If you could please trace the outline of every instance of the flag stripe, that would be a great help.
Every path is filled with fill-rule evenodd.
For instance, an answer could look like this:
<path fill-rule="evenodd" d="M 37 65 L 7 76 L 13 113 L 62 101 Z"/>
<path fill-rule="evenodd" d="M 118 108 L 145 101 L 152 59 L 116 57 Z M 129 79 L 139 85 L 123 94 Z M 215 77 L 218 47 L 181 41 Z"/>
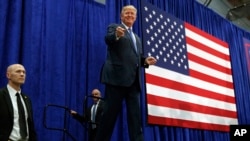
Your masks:
<path fill-rule="evenodd" d="M 229 75 L 223 72 L 216 70 L 213 69 L 209 67 L 204 65 L 204 64 L 202 65 L 196 62 L 190 61 L 189 60 L 189 65 L 190 69 L 198 71 L 201 73 L 203 73 L 211 76 L 212 77 L 227 81 L 232 82 L 232 77 L 229 77 L 232 75 Z"/>
<path fill-rule="evenodd" d="M 229 101 L 235 102 L 234 93 L 233 89 L 227 88 L 210 83 L 209 83 L 205 81 L 194 78 L 168 70 L 155 66 L 150 66 L 150 69 L 146 69 L 146 78 L 148 83 L 159 83 L 160 86 L 164 80 L 171 80 L 171 82 L 165 82 L 164 84 L 168 85 L 165 87 L 177 87 L 176 85 L 180 83 L 179 88 L 189 86 L 189 88 L 193 88 L 190 90 L 199 93 L 200 95 L 204 95 L 205 94 L 213 96 L 216 94 L 231 97 L 231 100 Z M 157 77 L 158 78 L 153 81 L 150 81 L 152 80 L 148 78 L 149 74 L 150 74 Z M 226 98 L 227 101 L 230 98 Z M 173 82 L 175 85 L 172 85 Z"/>
<path fill-rule="evenodd" d="M 198 39 L 197 37 L 197 41 L 204 42 L 202 43 L 206 43 L 210 46 L 207 46 L 218 51 L 224 54 L 225 54 L 229 55 L 228 48 L 228 44 L 225 42 L 199 29 L 186 22 L 184 22 L 186 29 L 186 34 L 192 35 L 191 36 L 191 37 L 195 35 L 199 37 Z"/>
<path fill-rule="evenodd" d="M 223 53 L 222 53 L 218 51 L 213 48 L 211 48 L 205 44 L 208 44 L 205 42 L 197 41 L 194 39 L 199 37 L 200 36 L 196 37 L 198 36 L 194 36 L 190 38 L 187 35 L 186 40 L 186 42 L 191 45 L 194 46 L 200 47 L 198 48 L 204 51 L 204 52 L 209 53 L 222 59 L 223 60 L 230 61 L 230 59 L 228 55 L 225 55 L 224 51 Z M 188 30 L 189 29 L 185 30 L 188 31 Z M 214 41 L 209 41 L 212 42 Z"/>
<path fill-rule="evenodd" d="M 189 44 L 187 44 L 187 47 L 189 54 L 192 54 L 197 56 L 203 59 L 218 65 L 224 67 L 224 68 L 228 68 L 231 69 L 230 62 L 222 59 L 218 57 L 213 55 L 213 54 L 205 52 L 198 48 L 197 47 L 199 46 L 196 46 L 196 47 Z"/>
<path fill-rule="evenodd" d="M 224 73 L 229 76 L 233 75 L 231 73 L 231 69 L 224 67 L 215 63 L 204 59 L 199 57 L 200 56 L 198 56 L 194 54 L 190 53 L 189 52 L 188 57 L 192 62 L 196 62 L 195 60 L 199 60 L 200 61 L 196 63 L 198 63 L 202 65 L 203 64 L 207 64 L 204 66 L 209 66 L 210 68 L 218 71 L 222 73 Z M 232 80 L 229 81 L 232 82 Z M 229 79 L 224 79 L 227 80 Z"/>
<path fill-rule="evenodd" d="M 199 122 L 215 124 L 224 125 L 228 125 L 228 122 L 231 122 L 232 124 L 237 122 L 237 120 L 235 120 L 235 118 L 222 117 L 214 115 L 210 115 L 201 113 L 198 113 L 190 111 L 182 110 L 173 108 L 157 106 L 149 104 L 148 103 L 148 108 L 150 112 L 149 111 L 149 115 L 154 116 L 170 118 L 174 118 L 178 119 L 194 121 Z"/>
<path fill-rule="evenodd" d="M 185 86 L 181 83 L 167 79 L 161 78 L 153 75 L 147 74 L 146 73 L 147 81 L 147 87 L 149 87 L 148 83 L 149 84 L 156 85 L 167 88 L 170 88 L 174 90 L 181 91 L 189 93 L 192 93 L 194 95 L 205 97 L 210 99 L 219 100 L 234 104 L 235 103 L 235 99 L 233 97 L 222 95 L 220 93 L 202 89 L 195 87 L 194 87 L 190 85 L 185 85 Z"/>
<path fill-rule="evenodd" d="M 229 126 L 227 125 L 221 125 L 217 124 L 205 123 L 200 124 L 200 122 L 191 121 L 189 120 L 185 120 L 174 118 L 161 117 L 157 116 L 148 115 L 148 121 L 150 121 L 150 124 L 166 125 L 177 126 L 191 128 L 197 128 L 207 130 L 213 130 L 215 129 L 221 131 L 229 131 Z"/>
<path fill-rule="evenodd" d="M 157 96 L 163 97 L 180 100 L 181 101 L 186 101 L 191 102 L 197 104 L 201 104 L 207 106 L 216 108 L 220 109 L 224 109 L 229 110 L 236 111 L 236 110 L 233 103 L 223 101 L 215 99 L 213 98 L 215 97 L 208 97 L 197 95 L 190 93 L 190 89 L 187 89 L 190 87 L 182 87 L 178 89 L 168 88 L 163 87 L 158 85 L 150 84 L 147 83 L 146 86 L 149 87 L 147 94 L 153 94 Z M 223 96 L 217 95 L 217 97 L 223 98 Z M 188 98 L 192 98 L 193 99 L 188 99 Z M 175 84 L 174 82 L 173 84 Z M 198 94 L 200 94 L 199 92 Z"/>
<path fill-rule="evenodd" d="M 208 106 L 201 105 L 201 103 L 195 104 L 196 103 L 189 101 L 190 102 L 185 102 L 187 101 L 183 99 L 179 100 L 175 99 L 172 97 L 168 97 L 164 95 L 164 97 L 158 95 L 158 96 L 147 93 L 148 104 L 155 105 L 161 105 L 161 107 L 166 107 L 179 109 L 183 110 L 196 112 L 199 113 L 215 115 L 223 117 L 223 116 L 227 117 L 236 118 L 237 116 L 235 111 L 231 111 L 223 109 L 219 109 L 220 110 L 219 112 L 217 107 L 216 108 Z M 222 102 L 217 102 L 222 104 L 224 103 Z"/>
<path fill-rule="evenodd" d="M 229 88 L 233 88 L 233 83 L 227 82 L 223 80 L 215 78 L 216 77 L 212 77 L 206 74 L 201 73 L 195 70 L 190 69 L 190 75 L 191 75 L 197 78 L 204 79 L 205 79 L 210 82 L 218 85 L 225 86 Z"/>

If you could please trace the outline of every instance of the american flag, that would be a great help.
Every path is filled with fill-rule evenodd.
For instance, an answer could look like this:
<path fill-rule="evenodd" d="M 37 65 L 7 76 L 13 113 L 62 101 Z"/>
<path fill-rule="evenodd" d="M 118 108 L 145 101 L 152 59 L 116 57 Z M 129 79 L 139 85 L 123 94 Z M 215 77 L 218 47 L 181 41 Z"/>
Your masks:
<path fill-rule="evenodd" d="M 229 125 L 234 124 L 238 124 L 234 90 L 231 68 L 229 49 L 227 43 L 206 33 L 203 31 L 167 13 L 148 3 L 142 2 L 142 20 L 143 34 L 144 54 L 150 56 L 154 56 L 158 61 L 155 65 L 145 70 L 146 74 L 145 76 L 146 84 L 148 120 L 148 124 L 153 124 L 171 126 L 175 126 L 208 130 L 229 131 Z"/>

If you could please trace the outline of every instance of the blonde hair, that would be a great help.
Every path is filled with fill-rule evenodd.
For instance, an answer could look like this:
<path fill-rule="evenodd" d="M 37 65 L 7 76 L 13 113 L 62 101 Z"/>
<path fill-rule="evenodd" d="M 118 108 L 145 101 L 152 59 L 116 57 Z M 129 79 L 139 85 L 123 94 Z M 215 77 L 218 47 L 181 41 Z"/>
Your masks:
<path fill-rule="evenodd" d="M 132 5 L 126 5 L 128 6 L 124 6 L 121 11 L 121 15 L 122 14 L 128 9 L 131 9 L 135 11 L 135 13 L 137 13 L 137 9 Z"/>

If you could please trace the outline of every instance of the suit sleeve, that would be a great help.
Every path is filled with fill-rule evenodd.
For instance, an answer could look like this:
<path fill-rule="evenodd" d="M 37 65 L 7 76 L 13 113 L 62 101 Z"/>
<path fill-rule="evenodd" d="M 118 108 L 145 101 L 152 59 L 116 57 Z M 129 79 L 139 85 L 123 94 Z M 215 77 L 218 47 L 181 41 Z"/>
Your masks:
<path fill-rule="evenodd" d="M 86 122 L 86 120 L 85 116 L 81 115 L 77 113 L 78 114 L 74 114 L 72 115 L 74 119 L 75 119 L 81 123 Z"/>

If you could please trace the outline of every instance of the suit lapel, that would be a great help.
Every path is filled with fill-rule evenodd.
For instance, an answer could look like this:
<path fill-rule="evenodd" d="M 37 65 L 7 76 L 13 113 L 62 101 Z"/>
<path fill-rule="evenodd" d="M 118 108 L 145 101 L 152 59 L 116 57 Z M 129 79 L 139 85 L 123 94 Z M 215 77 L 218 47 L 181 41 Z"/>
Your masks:
<path fill-rule="evenodd" d="M 29 115 L 31 115 L 30 111 L 31 113 L 31 109 L 29 108 L 31 108 L 29 104 L 29 100 L 28 100 L 27 96 L 26 96 L 23 94 L 21 94 L 23 100 L 25 104 L 26 110 L 27 110 L 28 118 L 29 118 L 33 117 Z"/>
<path fill-rule="evenodd" d="M 135 49 L 132 37 L 131 37 L 129 32 L 123 24 L 120 24 L 121 27 L 125 29 L 126 29 L 126 31 L 125 36 L 130 39 L 130 47 L 133 49 L 131 50 L 135 50 L 133 51 L 137 54 L 136 50 Z M 137 46 L 138 45 L 138 41 L 136 40 L 138 40 L 135 34 L 134 34 L 136 41 Z"/>
<path fill-rule="evenodd" d="M 11 114 L 12 119 L 14 116 L 13 108 L 11 100 L 7 87 L 6 88 L 4 91 L 4 94 L 5 100 L 7 104 L 7 107 Z"/>

